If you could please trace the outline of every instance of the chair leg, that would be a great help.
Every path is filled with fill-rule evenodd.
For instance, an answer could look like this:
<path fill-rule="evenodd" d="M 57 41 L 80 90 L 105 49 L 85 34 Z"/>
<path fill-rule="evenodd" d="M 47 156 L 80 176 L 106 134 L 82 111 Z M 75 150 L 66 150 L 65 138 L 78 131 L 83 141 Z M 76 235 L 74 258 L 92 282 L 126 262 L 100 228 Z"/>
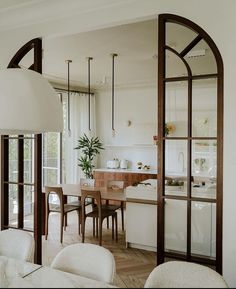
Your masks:
<path fill-rule="evenodd" d="M 100 229 L 98 223 L 98 218 L 95 218 L 96 224 L 96 237 L 98 237 L 98 230 Z"/>
<path fill-rule="evenodd" d="M 45 220 L 45 240 L 47 240 L 48 234 L 48 227 L 49 217 L 49 213 L 46 213 Z"/>
<path fill-rule="evenodd" d="M 118 241 L 118 223 L 117 222 L 118 218 L 117 217 L 117 212 L 115 215 L 115 224 L 116 230 L 115 228 L 116 232 L 116 241 Z"/>
<path fill-rule="evenodd" d="M 67 212 L 64 217 L 64 231 L 66 231 L 67 221 Z"/>
<path fill-rule="evenodd" d="M 82 219 L 82 224 L 81 228 L 82 232 L 82 243 L 84 243 L 85 237 L 85 223 L 86 219 L 84 216 Z"/>
<path fill-rule="evenodd" d="M 99 245 L 102 246 L 102 221 L 103 220 L 99 219 Z"/>
<path fill-rule="evenodd" d="M 81 232 L 81 210 L 79 209 L 77 210 L 78 218 L 78 233 L 80 236 Z"/>
<path fill-rule="evenodd" d="M 121 202 L 121 211 L 122 225 L 122 231 L 124 231 L 124 204 L 125 203 Z"/>
<path fill-rule="evenodd" d="M 109 217 L 107 217 L 107 229 L 109 229 Z M 106 200 L 106 205 L 109 205 L 109 200 Z"/>
<path fill-rule="evenodd" d="M 68 225 L 68 223 L 67 214 L 65 214 L 65 224 L 64 222 L 65 229 Z M 64 204 L 67 204 L 67 196 L 65 195 L 63 195 L 63 198 Z"/>
<path fill-rule="evenodd" d="M 60 241 L 62 244 L 63 240 L 63 233 L 64 219 L 65 216 L 62 214 L 61 215 L 61 221 L 60 236 Z"/>
<path fill-rule="evenodd" d="M 114 215 L 112 215 L 112 240 L 114 240 Z"/>
<path fill-rule="evenodd" d="M 95 238 L 95 218 L 93 216 L 93 235 Z"/>

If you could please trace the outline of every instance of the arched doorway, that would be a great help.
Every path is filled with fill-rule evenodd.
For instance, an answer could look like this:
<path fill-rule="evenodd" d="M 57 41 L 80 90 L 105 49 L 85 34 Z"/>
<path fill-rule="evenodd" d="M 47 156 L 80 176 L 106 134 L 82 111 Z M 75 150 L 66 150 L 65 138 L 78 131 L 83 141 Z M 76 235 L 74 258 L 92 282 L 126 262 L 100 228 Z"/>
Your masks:
<path fill-rule="evenodd" d="M 157 246 L 158 250 L 157 259 L 158 264 L 163 263 L 166 257 L 176 258 L 208 264 L 215 265 L 218 272 L 222 273 L 222 218 L 223 184 L 223 62 L 219 51 L 212 39 L 204 30 L 194 23 L 182 17 L 170 14 L 160 14 L 159 19 L 158 79 L 158 170 L 159 174 L 158 191 L 158 235 Z"/>

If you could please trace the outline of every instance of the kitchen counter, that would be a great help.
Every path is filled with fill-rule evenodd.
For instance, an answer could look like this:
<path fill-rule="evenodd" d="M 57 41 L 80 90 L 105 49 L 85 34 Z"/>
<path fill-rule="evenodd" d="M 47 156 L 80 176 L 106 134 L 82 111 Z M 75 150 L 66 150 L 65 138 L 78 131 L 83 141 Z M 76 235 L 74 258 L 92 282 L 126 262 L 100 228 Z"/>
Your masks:
<path fill-rule="evenodd" d="M 157 174 L 157 170 L 153 169 L 152 170 L 150 169 L 146 170 L 148 169 L 119 169 L 121 168 L 116 169 L 102 168 L 97 168 L 99 169 L 94 169 L 95 172 L 103 172 L 120 173 L 130 173 L 147 174 Z"/>
<path fill-rule="evenodd" d="M 135 169 L 137 170 L 131 169 L 118 169 L 98 168 L 100 169 L 96 169 L 93 171 L 93 175 L 95 180 L 95 184 L 98 186 L 106 186 L 106 185 L 109 180 L 113 180 L 122 181 L 124 182 L 124 186 L 126 189 L 126 187 L 145 180 L 150 179 L 157 179 L 157 170 L 141 170 Z"/>

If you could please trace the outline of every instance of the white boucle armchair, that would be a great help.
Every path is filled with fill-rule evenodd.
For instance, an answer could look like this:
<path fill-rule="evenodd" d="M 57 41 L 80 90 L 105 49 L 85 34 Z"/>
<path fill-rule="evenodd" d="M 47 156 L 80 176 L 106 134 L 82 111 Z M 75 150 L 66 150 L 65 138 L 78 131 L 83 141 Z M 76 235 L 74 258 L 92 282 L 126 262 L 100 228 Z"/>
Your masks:
<path fill-rule="evenodd" d="M 189 262 L 179 261 L 169 261 L 154 268 L 147 279 L 144 287 L 147 288 L 228 288 L 226 283 L 222 276 L 212 269 L 206 266 L 201 265 Z"/>
<path fill-rule="evenodd" d="M 0 231 L 0 256 L 5 256 L 11 258 L 22 260 L 22 261 L 33 262 L 34 258 L 34 248 L 35 248 L 33 236 L 29 233 L 28 232 L 16 229 L 10 229 L 6 230 Z"/>
<path fill-rule="evenodd" d="M 56 256 L 51 263 L 51 267 L 55 269 L 89 278 L 107 283 L 112 283 L 116 269 L 114 257 L 112 253 L 107 249 L 103 247 L 94 244 L 82 243 L 76 243 L 68 246 L 62 249 Z"/>

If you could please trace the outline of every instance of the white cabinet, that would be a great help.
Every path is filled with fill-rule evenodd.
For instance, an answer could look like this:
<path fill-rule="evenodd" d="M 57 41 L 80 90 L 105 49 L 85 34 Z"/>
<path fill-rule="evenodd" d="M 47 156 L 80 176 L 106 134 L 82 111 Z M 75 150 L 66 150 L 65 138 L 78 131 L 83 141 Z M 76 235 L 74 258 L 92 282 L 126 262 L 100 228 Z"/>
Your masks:
<path fill-rule="evenodd" d="M 147 250 L 156 251 L 157 245 L 157 205 L 127 202 L 126 209 L 126 241 L 128 244 L 128 246 Z"/>
<path fill-rule="evenodd" d="M 126 196 L 127 200 L 126 211 L 126 241 L 128 246 L 143 249 L 157 251 L 157 205 L 155 204 L 157 200 L 157 193 L 156 184 L 157 180 L 148 180 L 144 182 L 150 182 L 151 186 L 136 187 L 130 186 L 126 188 Z M 208 257 L 215 257 L 216 225 L 216 207 L 214 203 L 201 202 L 192 202 L 192 208 L 191 212 L 192 216 L 191 233 L 191 246 L 192 254 L 200 255 Z M 165 201 L 165 251 L 176 251 L 186 253 L 187 249 L 187 201 L 183 200 L 167 199 Z M 210 189 L 194 191 L 196 196 L 211 198 L 215 194 Z M 181 194 L 181 191 L 175 192 L 168 191 L 168 195 L 172 195 Z"/>
<path fill-rule="evenodd" d="M 192 207 L 191 242 L 191 246 L 192 254 L 200 255 L 210 257 L 215 257 L 216 222 L 215 221 L 216 217 L 215 204 L 211 203 L 201 202 L 192 202 Z M 165 207 L 165 250 L 173 251 L 186 252 L 187 236 L 187 201 L 171 200 L 166 200 Z"/>
<path fill-rule="evenodd" d="M 157 245 L 157 180 L 148 179 L 142 183 L 148 183 L 148 185 L 141 185 L 136 187 L 132 186 L 126 187 L 126 196 L 127 200 L 126 207 L 126 241 L 128 246 L 147 250 L 156 251 Z"/>
<path fill-rule="evenodd" d="M 169 200 L 165 200 L 165 250 L 167 251 L 169 250 L 182 252 L 186 252 L 187 228 L 187 202 L 183 201 L 168 199 Z"/>

